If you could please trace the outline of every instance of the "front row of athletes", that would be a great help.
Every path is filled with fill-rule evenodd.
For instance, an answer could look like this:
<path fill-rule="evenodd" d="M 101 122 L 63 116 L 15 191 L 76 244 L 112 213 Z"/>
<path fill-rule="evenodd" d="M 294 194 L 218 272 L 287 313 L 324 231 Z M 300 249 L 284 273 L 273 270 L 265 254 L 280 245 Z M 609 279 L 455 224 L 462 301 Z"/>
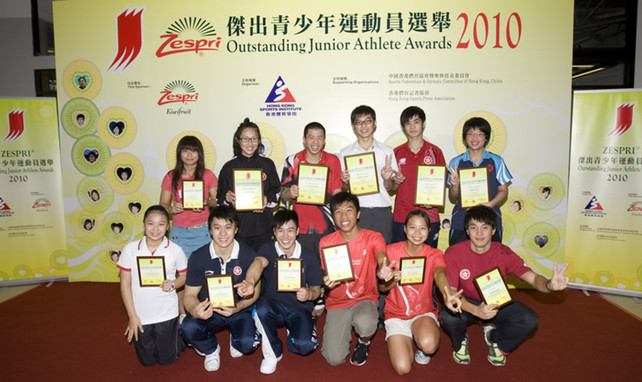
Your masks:
<path fill-rule="evenodd" d="M 194 252 L 187 265 L 183 250 L 165 237 L 169 222 L 166 210 L 160 206 L 151 206 L 144 215 L 145 237 L 126 246 L 118 264 L 121 271 L 121 294 L 130 321 L 125 332 L 128 341 L 134 340 L 138 359 L 143 365 L 166 364 L 176 361 L 184 348 L 179 333 L 179 325 L 184 339 L 205 357 L 205 370 L 214 371 L 220 367 L 220 346 L 214 333 L 227 328 L 230 332 L 230 355 L 235 358 L 253 352 L 262 341 L 263 360 L 259 370 L 265 374 L 273 373 L 283 355 L 283 345 L 277 335 L 277 327 L 284 326 L 288 329 L 287 347 L 290 352 L 305 355 L 313 352 L 319 346 L 311 310 L 323 284 L 328 290 L 326 304 L 327 314 L 323 335 L 322 355 L 330 365 L 338 365 L 344 362 L 350 351 L 351 333 L 354 328 L 358 339 L 350 358 L 352 364 L 360 366 L 366 362 L 371 340 L 376 333 L 378 317 L 377 306 L 378 290 L 389 291 L 384 310 L 387 347 L 393 369 L 400 375 L 410 372 L 412 361 L 426 365 L 439 346 L 440 334 L 438 315 L 446 332 L 452 339 L 454 360 L 460 364 L 469 364 L 467 327 L 472 321 L 481 320 L 489 350 L 488 360 L 495 366 L 503 365 L 508 354 L 537 328 L 538 316 L 529 308 L 517 301 L 500 308 L 484 304 L 473 285 L 473 277 L 498 266 L 503 277 L 514 275 L 529 283 L 539 291 L 546 293 L 565 289 L 569 281 L 555 263 L 553 277 L 548 280 L 524 265 L 523 260 L 503 244 L 490 241 L 496 229 L 495 214 L 488 206 L 475 206 L 467 212 L 465 226 L 470 239 L 449 247 L 445 254 L 424 244 L 429 232 L 429 219 L 423 211 L 414 211 L 407 215 L 404 228 L 408 240 L 386 246 L 381 234 L 359 227 L 360 208 L 358 198 L 345 191 L 333 196 L 330 204 L 337 231 L 321 239 L 320 248 L 347 243 L 355 276 L 352 281 L 336 282 L 323 275 L 320 258 L 298 244 L 298 217 L 294 211 L 278 210 L 274 218 L 275 243 L 266 243 L 256 254 L 251 247 L 235 240 L 239 219 L 233 207 L 223 205 L 211 209 L 208 221 L 212 242 Z M 213 307 L 207 298 L 205 276 L 231 274 L 236 289 L 236 308 Z M 138 256 L 164 256 L 168 279 L 158 288 L 139 288 L 137 261 Z M 302 259 L 302 288 L 294 292 L 276 292 L 276 260 L 280 257 Z M 399 286 L 401 258 L 425 255 L 426 267 L 423 284 Z M 179 324 L 176 291 L 185 284 L 185 307 L 189 315 Z M 445 307 L 439 312 L 432 295 L 433 279 L 441 292 Z M 259 297 L 261 283 L 265 283 L 263 296 Z M 252 317 L 253 306 L 257 313 Z"/>

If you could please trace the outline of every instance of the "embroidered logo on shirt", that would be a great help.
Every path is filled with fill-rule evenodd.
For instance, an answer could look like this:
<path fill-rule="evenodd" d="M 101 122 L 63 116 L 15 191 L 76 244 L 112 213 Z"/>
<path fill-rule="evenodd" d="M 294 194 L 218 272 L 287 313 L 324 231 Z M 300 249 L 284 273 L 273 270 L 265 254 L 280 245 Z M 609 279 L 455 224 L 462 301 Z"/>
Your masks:
<path fill-rule="evenodd" d="M 425 164 L 429 165 L 433 163 L 433 158 L 429 156 L 425 156 L 423 160 L 424 164 Z"/>
<path fill-rule="evenodd" d="M 401 158 L 399 161 L 399 166 L 405 165 L 406 163 L 406 158 Z"/>
<path fill-rule="evenodd" d="M 470 277 L 470 271 L 467 269 L 462 269 L 460 272 L 460 278 L 464 280 L 468 280 Z"/>
<path fill-rule="evenodd" d="M 239 275 L 241 275 L 242 271 L 241 267 L 240 266 L 236 266 L 235 268 L 234 266 L 233 273 L 238 276 Z"/>

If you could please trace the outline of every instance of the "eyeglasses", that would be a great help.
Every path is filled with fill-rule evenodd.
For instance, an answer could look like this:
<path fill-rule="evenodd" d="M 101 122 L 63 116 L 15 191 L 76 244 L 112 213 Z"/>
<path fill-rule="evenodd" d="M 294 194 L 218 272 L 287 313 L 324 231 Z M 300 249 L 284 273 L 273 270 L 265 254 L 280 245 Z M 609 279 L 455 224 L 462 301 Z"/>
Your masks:
<path fill-rule="evenodd" d="M 369 126 L 373 124 L 375 122 L 371 119 L 364 119 L 366 120 L 356 121 L 355 120 L 354 125 L 358 127 L 364 125 Z"/>
<path fill-rule="evenodd" d="M 256 143 L 259 141 L 258 137 L 239 137 L 239 140 L 244 143 Z"/>
<path fill-rule="evenodd" d="M 467 132 L 466 137 L 485 137 L 485 133 L 481 132 Z"/>

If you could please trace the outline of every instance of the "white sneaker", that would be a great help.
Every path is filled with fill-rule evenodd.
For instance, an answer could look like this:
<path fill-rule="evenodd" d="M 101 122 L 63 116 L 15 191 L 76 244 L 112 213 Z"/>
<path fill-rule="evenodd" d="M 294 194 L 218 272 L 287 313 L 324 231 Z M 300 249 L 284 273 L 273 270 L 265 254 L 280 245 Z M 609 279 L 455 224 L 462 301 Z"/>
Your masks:
<path fill-rule="evenodd" d="M 427 355 L 420 350 L 416 350 L 414 358 L 416 363 L 423 365 L 425 365 L 429 363 L 431 358 L 431 356 Z"/>
<path fill-rule="evenodd" d="M 271 374 L 275 372 L 277 365 L 277 364 L 282 358 L 282 354 L 281 356 L 274 358 L 275 357 L 264 358 L 261 363 L 260 368 L 260 372 L 263 374 Z"/>
<path fill-rule="evenodd" d="M 217 346 L 217 348 L 213 353 L 206 355 L 205 354 L 204 366 L 207 371 L 217 371 L 220 367 L 220 346 Z"/>
<path fill-rule="evenodd" d="M 232 338 L 230 335 L 230 354 L 232 358 L 238 358 L 243 356 L 244 354 L 232 346 Z"/>
<path fill-rule="evenodd" d="M 481 324 L 484 334 L 484 339 L 487 345 L 490 346 L 492 346 L 491 345 L 488 339 L 489 332 L 495 329 L 496 328 L 494 324 Z"/>

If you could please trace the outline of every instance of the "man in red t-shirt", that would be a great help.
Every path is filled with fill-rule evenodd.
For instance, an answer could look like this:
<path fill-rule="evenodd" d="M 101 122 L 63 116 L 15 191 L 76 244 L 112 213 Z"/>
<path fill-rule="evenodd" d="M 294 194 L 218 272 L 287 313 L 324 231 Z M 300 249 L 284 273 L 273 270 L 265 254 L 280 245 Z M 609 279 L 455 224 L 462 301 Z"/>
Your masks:
<path fill-rule="evenodd" d="M 507 355 L 516 349 L 525 338 L 538 328 L 538 315 L 524 304 L 514 300 L 507 305 L 501 307 L 484 303 L 474 284 L 474 279 L 497 267 L 502 277 L 513 275 L 529 283 L 537 290 L 544 293 L 564 290 L 568 286 L 569 278 L 563 275 L 568 263 L 559 272 L 554 262 L 552 279 L 547 279 L 531 270 L 518 255 L 505 245 L 490 241 L 496 230 L 496 215 L 493 209 L 482 204 L 469 209 L 465 217 L 464 226 L 470 239 L 449 247 L 445 254 L 448 280 L 452 287 L 463 291 L 461 300 L 463 313 L 457 315 L 445 310 L 440 311 L 440 316 L 444 330 L 452 338 L 453 358 L 459 364 L 471 363 L 467 347 L 468 341 L 466 331 L 469 323 L 481 319 L 484 326 L 485 340 L 489 348 L 488 361 L 495 366 L 505 365 Z"/>
<path fill-rule="evenodd" d="M 330 205 L 336 226 L 338 231 L 321 238 L 320 249 L 324 274 L 324 284 L 329 290 L 326 300 L 327 315 L 324 330 L 322 350 L 323 357 L 333 366 L 343 363 L 349 352 L 352 326 L 359 338 L 350 360 L 353 365 L 360 366 L 366 362 L 369 350 L 370 341 L 377 329 L 378 315 L 377 306 L 378 296 L 377 277 L 388 282 L 392 277 L 392 270 L 387 258 L 385 241 L 380 233 L 360 228 L 357 224 L 360 214 L 359 200 L 356 196 L 347 192 L 340 192 L 332 197 Z M 330 280 L 327 274 L 327 265 L 324 258 L 323 248 L 347 244 L 354 278 L 342 281 Z M 380 273 L 375 272 L 378 266 Z"/>

